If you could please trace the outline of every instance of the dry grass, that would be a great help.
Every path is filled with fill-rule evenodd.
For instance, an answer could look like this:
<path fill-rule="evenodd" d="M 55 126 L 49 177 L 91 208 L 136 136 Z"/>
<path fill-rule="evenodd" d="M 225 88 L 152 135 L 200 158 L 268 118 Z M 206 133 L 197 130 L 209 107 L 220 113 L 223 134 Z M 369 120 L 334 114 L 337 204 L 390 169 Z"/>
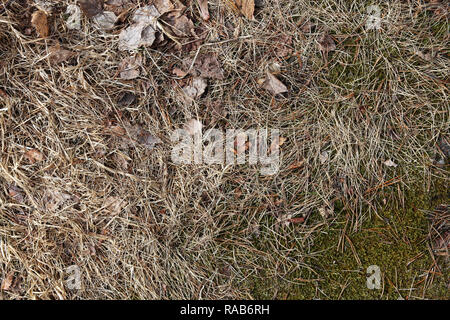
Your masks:
<path fill-rule="evenodd" d="M 357 231 L 363 220 L 377 212 L 378 187 L 397 176 L 393 200 L 403 204 L 403 191 L 418 183 L 424 191 L 429 190 L 435 177 L 448 179 L 448 167 L 433 167 L 437 139 L 449 131 L 448 71 L 449 61 L 448 6 L 441 15 L 423 1 L 394 1 L 383 5 L 383 28 L 379 31 L 364 30 L 366 2 L 329 0 L 315 1 L 264 1 L 264 6 L 256 11 L 255 21 L 249 21 L 233 13 L 223 1 L 210 1 L 211 21 L 202 23 L 195 1 L 184 1 L 196 25 L 202 28 L 206 37 L 199 52 L 216 54 L 226 74 L 225 80 L 209 80 L 207 93 L 191 105 L 180 102 L 180 88 L 171 72 L 172 66 L 197 53 L 171 51 L 169 46 L 140 49 L 146 74 L 134 80 L 124 81 L 117 76 L 119 62 L 129 54 L 117 50 L 119 28 L 107 34 L 96 30 L 88 19 L 83 19 L 81 32 L 65 29 L 62 10 L 52 14 L 50 38 L 40 40 L 35 33 L 26 35 L 32 8 L 23 0 L 10 3 L 0 15 L 0 87 L 5 93 L 0 99 L 0 276 L 14 272 L 14 289 L 2 292 L 4 298 L 213 299 L 254 297 L 247 283 L 252 278 L 284 279 L 287 283 L 296 283 L 289 275 L 309 268 L 304 259 L 315 255 L 314 238 L 323 226 L 333 223 L 335 217 L 321 218 L 319 209 L 333 210 L 337 199 L 349 213 L 350 230 Z M 282 147 L 282 165 L 279 173 L 271 177 L 259 176 L 257 167 L 245 166 L 174 165 L 170 158 L 170 132 L 192 117 L 211 123 L 210 105 L 219 104 L 228 113 L 209 125 L 219 129 L 268 127 L 279 128 L 287 140 Z M 164 142 L 150 151 L 137 144 L 125 144 L 105 128 L 106 121 L 141 125 Z M 257 84 L 274 62 L 280 65 L 279 79 L 290 89 L 287 95 L 275 98 Z M 52 65 L 49 60 L 49 47 L 57 43 L 78 54 L 71 63 Z M 75 264 L 81 268 L 83 290 L 71 291 L 64 286 L 64 269 Z M 316 42 L 325 31 L 335 39 L 337 48 L 324 59 Z M 117 101 L 124 92 L 134 92 L 139 102 L 127 107 L 117 105 Z M 31 149 L 39 150 L 45 159 L 31 164 L 24 155 Z M 123 201 L 117 215 L 107 207 L 112 198 Z M 284 44 L 291 50 L 290 58 L 277 57 L 277 49 Z M 306 223 L 284 225 L 287 217 L 306 217 Z M 302 28 L 309 20 L 315 25 L 311 33 L 303 32 Z M 291 170 L 289 164 L 304 159 L 303 168 Z M 382 164 L 389 158 L 399 165 L 395 168 Z M 319 156 L 326 151 L 329 158 L 322 163 Z M 419 56 L 429 52 L 432 56 L 428 61 Z M 11 196 L 11 187 L 23 198 Z M 146 1 L 134 1 L 137 7 Z M 118 163 L 127 161 L 126 169 Z"/>

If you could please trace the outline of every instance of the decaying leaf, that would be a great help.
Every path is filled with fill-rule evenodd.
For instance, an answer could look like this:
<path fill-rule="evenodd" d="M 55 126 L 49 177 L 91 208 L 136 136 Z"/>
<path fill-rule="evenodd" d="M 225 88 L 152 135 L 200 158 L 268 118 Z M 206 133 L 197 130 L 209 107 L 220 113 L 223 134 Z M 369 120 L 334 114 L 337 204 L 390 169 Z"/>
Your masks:
<path fill-rule="evenodd" d="M 126 126 L 126 130 L 127 134 L 125 137 L 129 139 L 131 139 L 130 143 L 137 143 L 141 145 L 149 150 L 153 150 L 156 145 L 157 144 L 162 143 L 160 139 L 154 136 L 149 132 L 147 130 L 143 129 L 141 125 L 135 124 L 137 125 L 131 125 L 127 124 Z"/>
<path fill-rule="evenodd" d="M 301 30 L 304 34 L 305 33 L 309 34 L 309 33 L 313 32 L 313 31 L 316 27 L 317 26 L 310 21 L 307 21 L 302 25 Z"/>
<path fill-rule="evenodd" d="M 106 0 L 104 6 L 104 10 L 114 12 L 118 18 L 119 22 L 124 22 L 127 16 L 128 11 L 131 7 L 134 4 L 129 0 Z"/>
<path fill-rule="evenodd" d="M 255 4 L 254 0 L 235 0 L 235 2 L 236 6 L 243 15 L 248 19 L 253 20 L 254 18 L 254 14 Z"/>
<path fill-rule="evenodd" d="M 153 0 L 153 3 L 156 8 L 161 15 L 171 11 L 175 9 L 175 7 L 173 3 L 169 0 Z"/>
<path fill-rule="evenodd" d="M 250 146 L 248 141 L 247 140 L 247 134 L 244 132 L 238 132 L 235 137 L 234 144 L 234 153 L 238 155 L 242 154 L 244 152 L 249 149 Z"/>
<path fill-rule="evenodd" d="M 136 143 L 141 145 L 151 151 L 157 144 L 161 143 L 160 139 L 154 136 L 146 130 L 142 128 L 142 126 L 138 124 L 132 125 L 128 122 L 124 122 L 121 126 L 119 125 L 107 126 L 107 131 L 113 134 L 122 138 L 123 145 L 124 147 L 131 146 L 135 146 Z"/>
<path fill-rule="evenodd" d="M 289 165 L 288 169 L 293 170 L 293 169 L 297 169 L 303 167 L 305 161 L 303 160 L 299 160 L 301 161 L 295 161 Z"/>
<path fill-rule="evenodd" d="M 149 5 L 140 8 L 136 10 L 132 18 L 130 19 L 135 23 L 142 23 L 147 25 L 151 25 L 155 26 L 156 21 L 160 13 L 154 5 Z"/>
<path fill-rule="evenodd" d="M 200 14 L 203 20 L 207 21 L 211 18 L 210 17 L 208 6 L 208 0 L 197 0 L 200 10 Z"/>
<path fill-rule="evenodd" d="M 120 198 L 116 196 L 108 196 L 104 201 L 103 207 L 104 207 L 106 212 L 112 214 L 112 215 L 116 215 L 120 214 L 121 210 L 126 207 L 127 203 L 125 200 Z"/>
<path fill-rule="evenodd" d="M 50 211 L 53 212 L 59 209 L 66 201 L 71 199 L 72 197 L 71 195 L 54 189 L 47 189 L 44 194 L 43 201 L 45 209 Z"/>
<path fill-rule="evenodd" d="M 387 159 L 389 160 L 386 160 L 383 164 L 389 167 L 397 167 L 397 164 L 393 161 L 391 159 Z"/>
<path fill-rule="evenodd" d="M 8 194 L 12 199 L 18 203 L 24 203 L 25 199 L 23 192 L 14 184 L 10 184 L 8 188 Z"/>
<path fill-rule="evenodd" d="M 188 18 L 188 17 L 184 15 L 180 15 L 178 11 L 173 11 L 168 14 L 165 20 L 166 23 L 170 25 L 173 32 L 177 37 L 186 37 L 195 36 L 194 27 L 193 21 Z"/>
<path fill-rule="evenodd" d="M 151 46 L 155 39 L 155 34 L 156 30 L 150 25 L 140 24 L 135 24 L 122 31 L 119 36 L 119 50 L 134 50 L 142 46 Z"/>
<path fill-rule="evenodd" d="M 283 34 L 284 35 L 280 35 L 280 36 L 276 42 L 275 49 L 274 47 L 275 53 L 278 57 L 283 58 L 287 57 L 291 55 L 293 50 L 292 47 L 292 36 Z"/>
<path fill-rule="evenodd" d="M 127 4 L 130 0 L 108 0 L 104 3 L 107 5 L 116 6 L 123 6 Z"/>
<path fill-rule="evenodd" d="M 127 171 L 128 169 L 128 162 L 129 160 L 127 156 L 120 152 L 117 152 L 113 154 L 113 159 L 117 166 L 117 167 L 123 171 Z"/>
<path fill-rule="evenodd" d="M 184 99 L 186 103 L 192 102 L 194 99 L 199 97 L 204 93 L 207 86 L 207 81 L 204 79 L 199 77 L 195 77 L 192 82 L 192 84 L 187 86 L 183 88 L 183 91 L 186 97 L 186 99 Z"/>
<path fill-rule="evenodd" d="M 115 13 L 108 11 L 104 11 L 93 17 L 94 24 L 95 23 L 100 29 L 105 30 L 109 30 L 113 28 L 118 19 Z"/>
<path fill-rule="evenodd" d="M 118 101 L 118 105 L 121 106 L 128 106 L 132 104 L 136 101 L 136 95 L 130 92 L 125 92 L 120 98 Z"/>
<path fill-rule="evenodd" d="M 142 145 L 149 150 L 152 150 L 156 145 L 157 144 L 161 143 L 160 139 L 154 136 L 147 131 L 139 127 L 137 130 L 137 142 Z"/>
<path fill-rule="evenodd" d="M 266 77 L 263 83 L 262 82 L 262 87 L 270 92 L 274 95 L 276 95 L 287 92 L 288 90 L 286 86 L 271 73 L 268 70 L 266 73 Z"/>
<path fill-rule="evenodd" d="M 32 25 L 36 30 L 40 37 L 44 38 L 48 36 L 49 34 L 49 29 L 47 15 L 44 11 L 38 10 L 39 11 L 35 11 L 32 15 L 31 23 Z"/>
<path fill-rule="evenodd" d="M 195 61 L 194 66 L 190 69 L 193 60 L 189 58 L 184 60 L 183 66 L 186 70 L 190 70 L 189 72 L 193 75 L 198 77 L 214 79 L 218 79 L 220 80 L 224 78 L 223 71 L 216 57 L 209 54 L 199 55 Z"/>
<path fill-rule="evenodd" d="M 269 153 L 271 153 L 277 150 L 283 145 L 286 140 L 286 138 L 277 136 L 272 142 L 269 149 Z"/>
<path fill-rule="evenodd" d="M 184 125 L 184 130 L 186 130 L 190 135 L 194 135 L 202 132 L 202 124 L 201 122 L 197 120 L 192 118 L 193 119 L 189 119 Z"/>
<path fill-rule="evenodd" d="M 84 14 L 85 15 L 90 18 L 95 16 L 103 11 L 103 0 L 79 0 L 78 2 Z"/>
<path fill-rule="evenodd" d="M 28 150 L 24 155 L 30 163 L 31 164 L 35 164 L 33 163 L 38 162 L 43 161 L 44 157 L 42 153 L 39 150 L 35 149 L 30 149 L 32 150 Z"/>
<path fill-rule="evenodd" d="M 125 80 L 129 80 L 137 78 L 140 74 L 140 73 L 139 69 L 142 64 L 142 56 L 140 55 L 136 55 L 134 56 L 128 57 L 122 60 L 122 61 L 119 66 L 120 77 Z"/>
<path fill-rule="evenodd" d="M 155 40 L 156 24 L 157 17 L 159 16 L 159 13 L 155 6 L 151 5 L 147 6 L 137 9 L 132 18 L 134 24 L 123 30 L 121 32 L 119 36 L 119 50 L 134 50 L 142 46 L 151 46 Z"/>
<path fill-rule="evenodd" d="M 50 56 L 49 54 L 49 59 L 51 64 L 59 64 L 70 59 L 75 56 L 75 52 L 61 48 L 60 44 L 56 44 L 56 45 L 49 48 Z"/>
<path fill-rule="evenodd" d="M 69 30 L 80 30 L 81 26 L 81 12 L 80 8 L 76 5 L 71 4 L 67 6 L 66 13 L 69 16 L 66 21 L 66 25 Z"/>
<path fill-rule="evenodd" d="M 182 78 L 186 76 L 187 74 L 187 73 L 179 68 L 178 69 L 177 67 L 173 69 L 172 72 L 172 73 L 178 77 L 181 77 Z"/>
<path fill-rule="evenodd" d="M 7 291 L 11 289 L 13 282 L 15 273 L 14 271 L 10 271 L 4 278 L 2 281 L 0 289 L 3 290 Z"/>
<path fill-rule="evenodd" d="M 213 100 L 215 101 L 206 101 L 207 109 L 207 113 L 211 116 L 205 120 L 207 125 L 213 124 L 222 119 L 226 117 L 228 113 L 226 109 L 224 107 L 222 102 L 218 100 Z"/>
<path fill-rule="evenodd" d="M 335 42 L 331 36 L 325 33 L 319 38 L 318 43 L 319 48 L 323 53 L 325 55 L 329 54 L 327 53 L 336 49 L 336 45 Z"/>

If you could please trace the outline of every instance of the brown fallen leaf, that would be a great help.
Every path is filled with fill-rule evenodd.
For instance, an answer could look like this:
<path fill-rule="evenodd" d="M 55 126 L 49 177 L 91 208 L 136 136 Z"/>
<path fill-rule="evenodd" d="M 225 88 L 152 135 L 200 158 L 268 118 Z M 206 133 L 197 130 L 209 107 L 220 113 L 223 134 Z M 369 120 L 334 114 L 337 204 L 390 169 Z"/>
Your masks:
<path fill-rule="evenodd" d="M 175 9 L 175 7 L 173 3 L 169 0 L 153 0 L 153 4 L 157 9 L 161 15 L 171 11 Z"/>
<path fill-rule="evenodd" d="M 110 196 L 104 200 L 104 202 L 103 206 L 105 207 L 105 211 L 108 212 L 113 215 L 119 215 L 121 211 L 127 204 L 125 200 L 120 198 L 116 196 Z"/>
<path fill-rule="evenodd" d="M 288 169 L 292 170 L 295 169 L 303 167 L 305 161 L 303 160 L 299 160 L 301 161 L 295 161 L 289 165 Z"/>
<path fill-rule="evenodd" d="M 255 4 L 254 0 L 235 0 L 235 2 L 236 6 L 243 15 L 248 19 L 253 20 L 254 18 L 254 14 Z"/>
<path fill-rule="evenodd" d="M 277 150 L 283 145 L 286 140 L 286 138 L 282 137 L 276 137 L 272 142 L 269 149 L 269 153 L 273 153 L 272 152 Z"/>
<path fill-rule="evenodd" d="M 274 95 L 276 95 L 287 92 L 288 90 L 286 86 L 271 73 L 268 70 L 266 73 L 266 77 L 262 84 L 262 88 L 266 89 Z"/>
<path fill-rule="evenodd" d="M 275 53 L 278 57 L 283 58 L 287 57 L 291 55 L 293 50 L 292 47 L 292 36 L 284 34 L 279 36 L 276 42 L 275 48 Z"/>
<path fill-rule="evenodd" d="M 149 132 L 143 129 L 139 126 L 138 125 L 136 140 L 138 143 L 142 145 L 149 150 L 152 150 L 155 146 L 157 144 L 161 143 L 160 139 L 154 136 Z"/>
<path fill-rule="evenodd" d="M 133 93 L 129 92 L 125 92 L 120 98 L 117 103 L 118 103 L 119 106 L 127 106 L 133 104 L 136 100 L 136 95 Z"/>
<path fill-rule="evenodd" d="M 247 134 L 244 132 L 238 132 L 235 138 L 234 145 L 234 150 L 233 150 L 236 155 L 239 155 L 248 150 L 250 146 L 250 144 L 247 140 Z"/>
<path fill-rule="evenodd" d="M 48 36 L 49 34 L 49 29 L 47 15 L 44 11 L 38 10 L 39 11 L 35 11 L 32 15 L 31 23 L 32 25 L 36 30 L 40 37 L 44 38 Z"/>
<path fill-rule="evenodd" d="M 15 273 L 14 271 L 10 271 L 5 277 L 2 281 L 0 289 L 3 290 L 7 291 L 11 289 L 13 282 Z"/>
<path fill-rule="evenodd" d="M 220 80 L 224 79 L 223 71 L 216 57 L 210 54 L 200 55 L 196 59 L 192 69 L 188 72 L 195 76 L 205 78 L 216 79 Z M 193 60 L 189 58 L 183 61 L 183 66 L 187 71 L 190 68 Z"/>
<path fill-rule="evenodd" d="M 12 199 L 18 203 L 24 203 L 25 199 L 23 192 L 14 184 L 10 184 L 8 188 L 8 194 Z"/>
<path fill-rule="evenodd" d="M 185 15 L 180 15 L 178 11 L 174 11 L 169 13 L 164 21 L 169 25 L 170 25 L 173 32 L 177 37 L 188 37 L 195 36 L 194 25 L 192 21 Z"/>
<path fill-rule="evenodd" d="M 207 82 L 204 78 L 197 77 L 193 79 L 192 84 L 187 86 L 183 88 L 184 98 L 183 100 L 187 103 L 191 102 L 202 95 L 204 93 L 207 86 Z"/>
<path fill-rule="evenodd" d="M 89 18 L 93 17 L 98 14 L 102 12 L 103 12 L 103 0 L 79 0 L 78 2 L 81 9 L 84 14 L 85 15 Z"/>
<path fill-rule="evenodd" d="M 75 56 L 75 52 L 61 48 L 62 47 L 58 44 L 49 48 L 50 55 L 49 56 L 49 60 L 51 64 L 59 64 L 70 59 Z"/>
<path fill-rule="evenodd" d="M 157 19 L 160 14 L 154 5 L 150 5 L 137 9 L 131 19 L 134 23 L 126 29 L 123 29 L 119 35 L 119 50 L 134 50 L 142 46 L 151 46 L 155 40 L 156 26 Z"/>
<path fill-rule="evenodd" d="M 140 55 L 137 55 L 129 57 L 123 59 L 119 65 L 119 70 L 121 79 L 128 80 L 134 79 L 138 77 L 140 74 L 140 67 L 142 64 L 142 56 Z"/>
<path fill-rule="evenodd" d="M 210 17 L 208 6 L 208 0 L 197 0 L 200 10 L 200 14 L 203 20 L 207 21 L 211 18 Z"/>
<path fill-rule="evenodd" d="M 114 12 L 108 11 L 104 11 L 94 16 L 93 19 L 94 24 L 100 29 L 105 30 L 109 30 L 113 28 L 114 28 L 115 24 L 118 20 L 118 18 Z"/>
<path fill-rule="evenodd" d="M 8 98 L 8 96 L 6 92 L 2 89 L 0 87 L 0 97 L 7 98 Z"/>
<path fill-rule="evenodd" d="M 172 71 L 172 74 L 177 75 L 175 76 L 180 77 L 182 78 L 186 76 L 187 74 L 186 72 L 179 68 L 175 67 Z"/>
<path fill-rule="evenodd" d="M 43 154 L 38 150 L 36 149 L 30 149 L 32 150 L 28 150 L 24 155 L 30 163 L 30 164 L 34 164 L 35 162 L 39 162 L 43 160 L 44 158 Z"/>
<path fill-rule="evenodd" d="M 113 126 L 112 126 L 108 129 L 115 135 L 120 136 L 124 136 L 126 134 L 126 130 L 123 128 L 117 125 Z"/>
<path fill-rule="evenodd" d="M 302 25 L 301 30 L 302 32 L 308 34 L 314 31 L 316 27 L 317 26 L 310 21 L 307 21 Z"/>
<path fill-rule="evenodd" d="M 129 157 L 120 152 L 114 153 L 113 160 L 119 169 L 126 172 L 128 169 L 128 161 Z"/>
<path fill-rule="evenodd" d="M 66 193 L 53 189 L 47 189 L 45 192 L 43 199 L 43 203 L 46 210 L 53 212 L 54 212 L 60 208 L 64 203 L 72 198 L 72 196 Z"/>
<path fill-rule="evenodd" d="M 325 56 L 329 53 L 327 52 L 333 51 L 336 49 L 336 45 L 335 42 L 331 36 L 325 33 L 319 38 L 318 43 L 319 49 L 322 51 Z"/>

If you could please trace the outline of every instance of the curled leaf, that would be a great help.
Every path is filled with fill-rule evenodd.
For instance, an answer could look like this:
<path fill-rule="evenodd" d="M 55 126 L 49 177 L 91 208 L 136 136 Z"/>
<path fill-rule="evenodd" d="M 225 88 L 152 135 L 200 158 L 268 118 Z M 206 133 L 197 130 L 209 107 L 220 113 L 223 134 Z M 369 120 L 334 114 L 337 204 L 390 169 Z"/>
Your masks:
<path fill-rule="evenodd" d="M 39 11 L 35 11 L 32 15 L 31 23 L 32 25 L 36 30 L 40 37 L 44 38 L 48 36 L 49 34 L 49 29 L 47 15 L 44 11 L 38 10 Z"/>

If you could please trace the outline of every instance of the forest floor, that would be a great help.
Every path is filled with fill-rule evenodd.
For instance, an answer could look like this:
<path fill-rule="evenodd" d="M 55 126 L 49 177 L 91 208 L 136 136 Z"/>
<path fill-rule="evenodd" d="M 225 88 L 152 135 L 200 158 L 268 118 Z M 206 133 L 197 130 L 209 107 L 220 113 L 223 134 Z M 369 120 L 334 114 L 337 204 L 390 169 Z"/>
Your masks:
<path fill-rule="evenodd" d="M 449 6 L 446 1 L 373 1 L 322 0 L 318 1 L 236 0 L 96 0 L 64 1 L 14 0 L 0 3 L 0 299 L 449 299 L 448 249 L 450 245 L 449 194 Z M 261 164 L 181 164 L 174 160 L 172 133 L 182 127 L 191 135 L 211 129 L 258 129 L 279 130 L 281 137 L 268 143 L 269 152 L 280 151 L 279 169 L 271 175 L 261 173 Z M 246 155 L 253 145 L 233 140 L 232 153 Z"/>

